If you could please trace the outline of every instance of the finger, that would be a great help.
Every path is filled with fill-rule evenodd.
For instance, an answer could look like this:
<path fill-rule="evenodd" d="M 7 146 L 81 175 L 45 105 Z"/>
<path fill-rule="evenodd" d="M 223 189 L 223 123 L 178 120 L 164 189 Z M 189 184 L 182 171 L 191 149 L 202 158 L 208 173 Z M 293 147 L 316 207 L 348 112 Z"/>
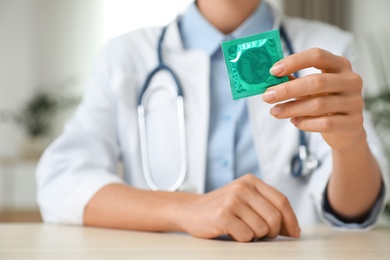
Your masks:
<path fill-rule="evenodd" d="M 301 117 L 312 116 L 310 117 L 332 114 L 337 114 L 346 115 L 352 113 L 350 112 L 359 111 L 363 109 L 364 103 L 361 96 L 330 95 L 331 96 L 316 96 L 292 101 L 277 105 L 271 109 L 270 113 L 275 117 L 279 119 L 297 117 Z"/>
<path fill-rule="evenodd" d="M 313 74 L 268 88 L 266 92 L 263 95 L 263 101 L 270 103 L 275 103 L 306 96 L 329 94 L 337 94 L 351 92 L 361 93 L 361 78 L 356 74 L 352 73 L 343 75 L 343 78 L 336 74 L 328 74 Z"/>
<path fill-rule="evenodd" d="M 266 237 L 270 238 L 274 238 L 278 235 L 281 228 L 282 223 L 282 219 L 281 214 L 275 206 L 269 201 L 261 195 L 259 196 L 256 189 L 256 194 L 252 193 L 245 196 L 249 206 L 264 220 L 269 230 L 266 234 Z"/>
<path fill-rule="evenodd" d="M 291 81 L 297 79 L 296 77 L 292 75 L 288 75 L 289 81 Z"/>
<path fill-rule="evenodd" d="M 293 75 L 288 75 L 289 81 L 292 81 L 297 79 L 299 78 L 297 78 Z M 306 98 L 307 97 L 311 97 L 309 96 L 304 96 L 302 97 L 296 97 L 296 99 Z"/>
<path fill-rule="evenodd" d="M 244 180 L 251 189 L 245 189 L 240 192 L 241 200 L 247 202 L 247 205 L 257 213 L 259 217 L 261 217 L 266 223 L 268 227 L 269 231 L 267 232 L 266 237 L 270 238 L 274 238 L 278 235 L 281 228 L 282 220 L 281 214 L 277 208 L 267 199 L 260 194 L 257 189 L 253 184 L 260 181 L 256 176 L 252 175 L 246 175 Z"/>
<path fill-rule="evenodd" d="M 244 223 L 250 227 L 254 234 L 254 238 L 261 238 L 266 236 L 270 230 L 267 224 L 252 208 L 248 207 L 248 205 L 240 204 L 237 208 L 237 217 L 239 217 Z"/>
<path fill-rule="evenodd" d="M 292 74 L 297 71 L 308 68 L 314 67 L 324 72 L 328 72 L 332 73 L 339 72 L 346 70 L 353 70 L 350 62 L 347 58 L 340 56 L 335 55 L 325 50 L 318 48 L 313 48 L 289 56 L 278 62 L 272 67 L 270 71 L 272 75 L 279 76 L 284 76 Z"/>
<path fill-rule="evenodd" d="M 284 236 L 290 236 L 289 232 L 287 231 L 289 230 L 287 230 L 285 225 L 282 225 L 279 235 Z"/>
<path fill-rule="evenodd" d="M 281 193 L 272 187 L 268 185 L 256 178 L 247 178 L 247 182 L 248 181 L 255 185 L 257 192 L 259 193 L 276 208 L 281 215 L 282 223 L 288 231 L 288 235 L 292 237 L 298 238 L 300 235 L 300 230 L 297 219 L 289 202 L 287 198 Z M 262 218 L 266 221 L 268 220 Z"/>
<path fill-rule="evenodd" d="M 237 217 L 233 217 L 235 218 L 228 222 L 230 223 L 227 230 L 227 235 L 231 236 L 234 240 L 241 242 L 248 242 L 255 238 L 255 234 L 249 226 L 243 221 Z"/>
<path fill-rule="evenodd" d="M 232 208 L 234 208 L 235 215 L 241 216 L 243 220 L 247 218 L 243 215 L 238 208 L 240 204 L 243 211 L 242 207 L 246 207 L 245 213 L 250 210 L 257 215 L 257 218 L 254 218 L 252 214 L 250 223 L 249 223 L 245 222 L 249 225 L 257 219 L 263 220 L 268 228 L 269 229 L 265 236 L 271 238 L 275 238 L 279 233 L 281 225 L 281 215 L 271 202 L 264 198 L 257 190 L 253 183 L 260 180 L 256 176 L 249 174 L 243 177 L 237 182 L 235 184 L 233 192 L 238 196 L 241 203 L 232 205 Z M 255 224 L 251 227 L 256 227 L 258 224 Z M 229 200 L 233 203 L 233 199 Z M 264 224 L 260 221 L 259 224 Z M 263 230 L 258 231 L 263 233 Z"/>
<path fill-rule="evenodd" d="M 363 126 L 363 118 L 362 114 L 358 113 L 354 115 L 334 115 L 314 117 L 308 117 L 292 118 L 291 121 L 296 127 L 304 131 L 309 132 L 313 132 L 330 133 L 337 134 L 346 133 L 356 129 Z"/>

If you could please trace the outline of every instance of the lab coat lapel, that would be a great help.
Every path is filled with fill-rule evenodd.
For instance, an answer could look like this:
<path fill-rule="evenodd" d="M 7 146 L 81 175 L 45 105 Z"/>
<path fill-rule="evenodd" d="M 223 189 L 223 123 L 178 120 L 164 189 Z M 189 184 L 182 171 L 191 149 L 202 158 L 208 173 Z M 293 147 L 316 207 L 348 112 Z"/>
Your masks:
<path fill-rule="evenodd" d="M 184 50 L 182 44 L 177 23 L 175 22 L 168 27 L 165 43 L 166 53 L 165 61 L 176 72 L 183 87 L 186 124 L 187 142 L 187 153 L 188 169 L 186 179 L 183 188 L 188 191 L 199 193 L 203 193 L 205 188 L 205 179 L 209 121 L 209 83 L 210 66 L 209 57 L 206 53 L 199 51 L 192 51 Z"/>

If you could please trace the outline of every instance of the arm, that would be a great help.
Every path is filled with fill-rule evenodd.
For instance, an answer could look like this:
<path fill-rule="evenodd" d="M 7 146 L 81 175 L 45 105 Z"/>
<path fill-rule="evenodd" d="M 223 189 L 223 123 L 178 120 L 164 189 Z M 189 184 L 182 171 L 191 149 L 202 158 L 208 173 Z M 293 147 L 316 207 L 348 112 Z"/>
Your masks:
<path fill-rule="evenodd" d="M 115 97 L 109 86 L 109 76 L 108 61 L 109 57 L 108 53 L 111 49 L 107 48 L 99 56 L 88 78 L 86 92 L 81 103 L 72 119 L 67 124 L 63 133 L 49 147 L 41 158 L 36 172 L 37 180 L 38 201 L 44 222 L 82 225 L 84 207 L 95 193 L 103 187 L 112 183 L 121 183 L 122 181 L 117 175 L 117 163 L 120 152 L 118 144 Z"/>
<path fill-rule="evenodd" d="M 126 185 L 118 184 L 112 184 L 104 187 L 94 196 L 85 208 L 84 219 L 84 224 L 88 226 L 96 226 L 112 228 L 125 229 L 144 231 L 182 231 L 175 218 L 180 212 L 179 208 L 185 201 L 195 197 L 195 194 L 184 193 L 178 192 L 174 193 L 170 192 L 156 192 L 137 189 Z"/>
<path fill-rule="evenodd" d="M 239 241 L 250 241 L 255 238 L 267 237 L 274 238 L 279 234 L 297 238 L 301 235 L 297 220 L 287 199 L 281 194 L 252 175 L 247 175 L 226 186 L 210 193 L 201 195 L 176 192 L 158 192 L 141 190 L 127 186 L 118 184 L 109 185 L 100 190 L 91 200 L 85 209 L 84 218 L 85 225 L 145 231 L 183 231 L 200 238 L 213 238 L 223 235 L 229 235 Z"/>
<path fill-rule="evenodd" d="M 321 49 L 312 49 L 292 55 L 277 63 L 271 71 L 277 76 L 289 75 L 296 71 L 306 68 L 313 67 L 320 69 L 323 73 L 310 75 L 299 79 L 291 77 L 292 81 L 268 89 L 264 96 L 264 100 L 269 103 L 277 103 L 293 99 L 285 103 L 276 105 L 270 112 L 277 118 L 291 118 L 291 122 L 298 128 L 310 132 L 320 132 L 325 140 L 332 149 L 333 163 L 332 174 L 328 186 L 328 193 L 329 203 L 336 213 L 350 220 L 358 219 L 366 213 L 375 203 L 381 188 L 381 175 L 378 165 L 367 144 L 365 131 L 363 127 L 363 110 L 364 104 L 361 92 L 362 88 L 362 81 L 359 75 L 355 74 L 352 70 L 350 62 L 344 57 L 334 55 Z"/>
<path fill-rule="evenodd" d="M 377 162 L 373 156 L 367 144 L 365 131 L 363 131 L 361 136 L 353 148 L 345 150 L 337 150 L 333 149 L 332 153 L 333 157 L 333 171 L 329 182 L 327 191 L 329 202 L 332 208 L 342 216 L 347 219 L 358 219 L 362 217 L 371 209 L 379 195 L 381 184 L 381 177 L 379 168 Z"/>

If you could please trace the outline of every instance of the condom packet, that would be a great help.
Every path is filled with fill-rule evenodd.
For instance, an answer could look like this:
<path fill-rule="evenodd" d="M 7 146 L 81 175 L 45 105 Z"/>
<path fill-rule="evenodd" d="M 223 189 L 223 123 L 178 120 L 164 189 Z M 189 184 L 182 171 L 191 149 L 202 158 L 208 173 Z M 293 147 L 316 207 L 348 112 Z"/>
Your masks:
<path fill-rule="evenodd" d="M 250 36 L 227 41 L 221 43 L 223 53 L 228 73 L 232 95 L 234 100 L 248 97 L 264 93 L 267 88 L 284 82 L 288 81 L 288 77 L 277 77 L 272 75 L 269 71 L 274 64 L 283 58 L 283 53 L 279 31 L 277 30 L 274 30 Z"/>

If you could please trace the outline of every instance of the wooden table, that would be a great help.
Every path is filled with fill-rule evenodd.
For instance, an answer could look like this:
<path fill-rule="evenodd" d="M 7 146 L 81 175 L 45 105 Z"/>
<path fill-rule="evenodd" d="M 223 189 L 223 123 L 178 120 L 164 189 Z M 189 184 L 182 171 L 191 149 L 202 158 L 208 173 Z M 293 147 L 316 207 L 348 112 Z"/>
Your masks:
<path fill-rule="evenodd" d="M 310 227 L 303 228 L 302 238 L 297 240 L 280 237 L 275 240 L 246 243 L 240 243 L 231 241 L 196 239 L 185 234 L 169 233 L 149 233 L 91 228 L 35 224 L 0 224 L 0 259 L 4 260 L 13 259 L 48 259 L 52 260 L 69 259 L 181 259 L 285 259 L 390 259 L 390 227 L 378 227 L 370 232 L 336 231 L 324 226 Z"/>

